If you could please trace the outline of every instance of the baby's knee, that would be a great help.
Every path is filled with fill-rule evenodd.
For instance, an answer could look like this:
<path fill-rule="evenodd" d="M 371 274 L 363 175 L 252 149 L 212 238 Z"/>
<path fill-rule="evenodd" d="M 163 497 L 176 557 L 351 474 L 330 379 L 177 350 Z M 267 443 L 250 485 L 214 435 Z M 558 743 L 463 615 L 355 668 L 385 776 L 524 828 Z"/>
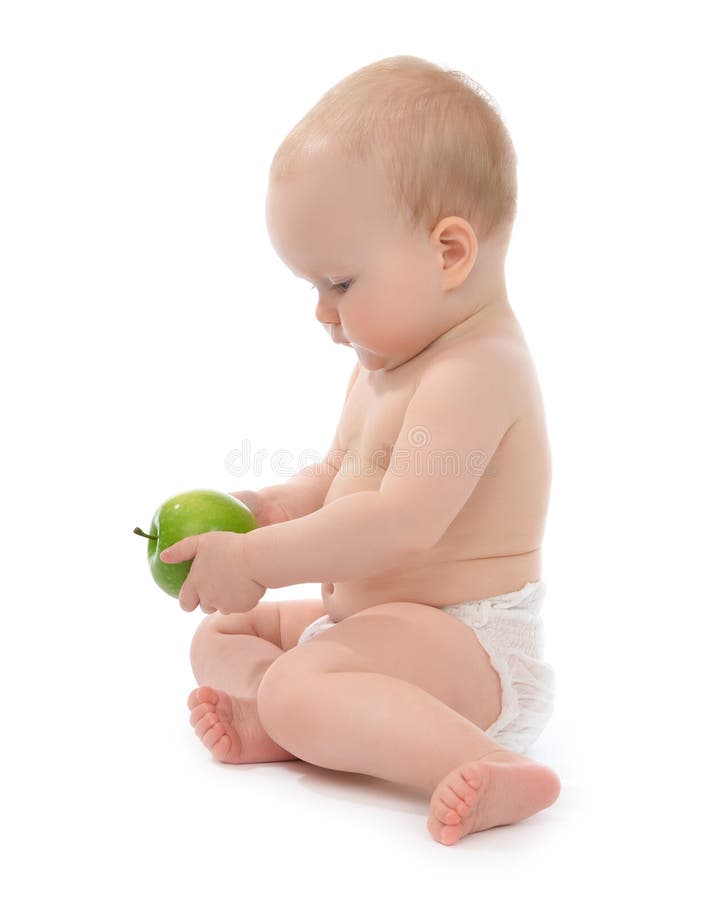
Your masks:
<path fill-rule="evenodd" d="M 248 613 L 224 615 L 217 612 L 205 616 L 202 619 L 193 636 L 190 647 L 190 657 L 193 670 L 198 673 L 204 660 L 217 657 L 220 646 L 229 641 L 229 635 L 250 634 L 255 634 Z"/>
<path fill-rule="evenodd" d="M 193 636 L 191 644 L 191 652 L 192 658 L 196 655 L 203 652 L 210 642 L 214 641 L 220 633 L 220 619 L 224 617 L 216 611 L 215 613 L 204 616 L 199 624 Z"/>
<path fill-rule="evenodd" d="M 221 635 L 255 634 L 252 621 L 249 613 L 222 614 L 218 611 L 204 616 L 194 635 L 193 641 L 203 642 L 208 639 L 213 639 Z"/>
<path fill-rule="evenodd" d="M 206 643 L 213 634 L 216 629 L 215 623 L 211 621 L 218 613 L 206 616 L 202 619 L 193 635 L 190 648 L 192 657 L 200 652 Z"/>

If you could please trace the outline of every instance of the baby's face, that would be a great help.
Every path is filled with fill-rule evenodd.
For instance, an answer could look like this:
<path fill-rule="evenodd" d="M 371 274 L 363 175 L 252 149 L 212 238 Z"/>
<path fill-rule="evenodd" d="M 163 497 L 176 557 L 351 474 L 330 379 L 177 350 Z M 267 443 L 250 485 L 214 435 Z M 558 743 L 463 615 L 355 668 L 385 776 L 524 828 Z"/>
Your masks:
<path fill-rule="evenodd" d="M 448 328 L 441 284 L 442 260 L 424 229 L 414 233 L 391 208 L 385 175 L 371 163 L 352 163 L 327 152 L 296 173 L 270 183 L 267 198 L 267 225 L 274 250 L 293 273 L 315 285 L 319 294 L 315 314 L 335 342 L 351 345 L 365 369 L 393 369 L 417 354 Z"/>

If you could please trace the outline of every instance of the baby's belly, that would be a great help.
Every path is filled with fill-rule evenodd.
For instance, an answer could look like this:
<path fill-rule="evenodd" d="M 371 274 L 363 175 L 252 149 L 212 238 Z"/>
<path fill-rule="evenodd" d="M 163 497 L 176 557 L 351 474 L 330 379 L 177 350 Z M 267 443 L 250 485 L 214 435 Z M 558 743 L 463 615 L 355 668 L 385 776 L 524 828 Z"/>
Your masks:
<path fill-rule="evenodd" d="M 384 603 L 404 601 L 421 603 L 438 607 L 481 599 L 518 590 L 527 583 L 539 580 L 541 575 L 541 550 L 537 549 L 530 552 L 506 556 L 483 557 L 472 559 L 453 559 L 409 569 L 404 572 L 378 576 L 374 578 L 322 585 L 322 597 L 327 614 L 336 622 L 367 608 Z"/>

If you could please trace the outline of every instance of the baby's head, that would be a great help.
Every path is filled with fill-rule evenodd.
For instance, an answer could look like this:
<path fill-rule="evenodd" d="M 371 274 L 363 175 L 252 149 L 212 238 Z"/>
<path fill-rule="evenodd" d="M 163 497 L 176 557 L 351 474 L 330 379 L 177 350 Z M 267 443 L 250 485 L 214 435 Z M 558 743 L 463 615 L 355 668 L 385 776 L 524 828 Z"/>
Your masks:
<path fill-rule="evenodd" d="M 504 262 L 516 210 L 516 156 L 510 137 L 491 99 L 468 77 L 414 57 L 398 55 L 359 69 L 328 91 L 287 136 L 271 161 L 266 221 L 275 251 L 294 273 L 312 282 L 320 292 L 316 315 L 337 342 L 352 344 L 366 369 L 393 369 L 446 333 L 497 304 L 506 304 Z"/>

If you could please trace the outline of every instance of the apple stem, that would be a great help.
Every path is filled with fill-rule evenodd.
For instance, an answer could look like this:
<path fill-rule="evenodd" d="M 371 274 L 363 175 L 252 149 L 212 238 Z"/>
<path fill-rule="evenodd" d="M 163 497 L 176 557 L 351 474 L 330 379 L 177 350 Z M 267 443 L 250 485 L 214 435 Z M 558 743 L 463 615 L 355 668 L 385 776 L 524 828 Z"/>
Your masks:
<path fill-rule="evenodd" d="M 148 539 L 156 540 L 158 535 L 150 535 L 145 533 L 138 527 L 136 527 L 133 532 L 133 533 L 144 537 Z"/>

